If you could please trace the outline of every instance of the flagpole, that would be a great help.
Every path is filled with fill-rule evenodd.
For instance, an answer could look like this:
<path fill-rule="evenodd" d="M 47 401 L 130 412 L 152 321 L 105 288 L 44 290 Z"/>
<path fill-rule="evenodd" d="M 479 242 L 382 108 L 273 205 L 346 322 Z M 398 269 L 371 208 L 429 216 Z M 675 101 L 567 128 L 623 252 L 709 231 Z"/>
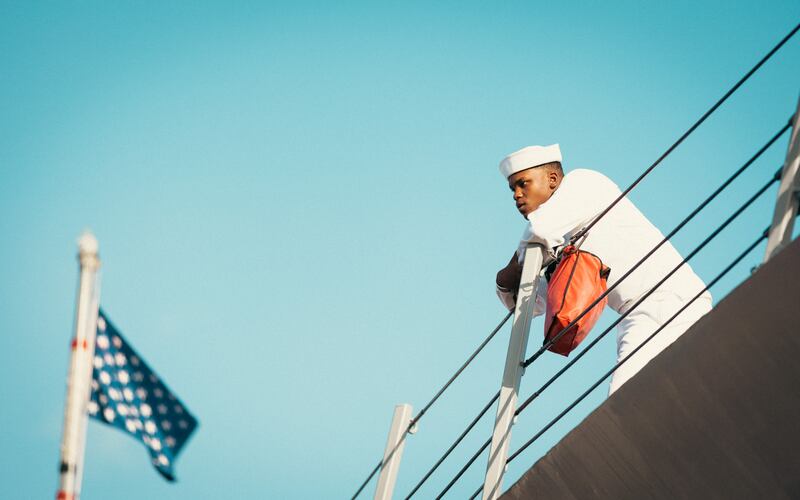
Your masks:
<path fill-rule="evenodd" d="M 75 320 L 75 335 L 71 343 L 71 350 L 64 415 L 64 420 L 59 471 L 59 487 L 56 500 L 77 500 L 80 496 L 87 422 L 88 418 L 87 407 L 90 394 L 90 390 L 99 304 L 99 281 L 98 272 L 101 264 L 98 255 L 98 243 L 95 237 L 88 231 L 82 234 L 78 242 L 79 249 L 78 258 L 80 266 L 80 273 Z"/>

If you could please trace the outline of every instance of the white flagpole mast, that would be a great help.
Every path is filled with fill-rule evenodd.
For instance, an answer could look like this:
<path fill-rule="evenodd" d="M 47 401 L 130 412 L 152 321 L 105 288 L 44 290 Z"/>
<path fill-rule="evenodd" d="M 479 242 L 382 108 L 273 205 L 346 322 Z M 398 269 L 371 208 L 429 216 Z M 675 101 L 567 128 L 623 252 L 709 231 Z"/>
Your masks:
<path fill-rule="evenodd" d="M 87 409 L 90 393 L 96 329 L 99 305 L 99 283 L 98 272 L 100 265 L 98 254 L 98 243 L 95 237 L 88 231 L 82 234 L 78 242 L 79 250 L 80 275 L 75 320 L 75 335 L 71 344 L 70 368 L 68 373 L 61 452 L 59 487 L 56 500 L 78 500 L 80 494 L 88 413 Z"/>

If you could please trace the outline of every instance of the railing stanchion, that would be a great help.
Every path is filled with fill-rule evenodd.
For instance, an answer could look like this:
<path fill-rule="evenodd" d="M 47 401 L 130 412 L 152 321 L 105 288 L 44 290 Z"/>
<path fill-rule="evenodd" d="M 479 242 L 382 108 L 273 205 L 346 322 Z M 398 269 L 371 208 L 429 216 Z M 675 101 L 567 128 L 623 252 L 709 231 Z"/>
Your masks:
<path fill-rule="evenodd" d="M 773 220 L 770 229 L 764 263 L 791 242 L 794 223 L 800 204 L 800 99 L 793 120 L 793 127 L 785 162 L 782 171 Z"/>
<path fill-rule="evenodd" d="M 400 404 L 395 407 L 391 427 L 387 441 L 381 469 L 374 498 L 376 500 L 391 500 L 399 469 L 405 442 L 412 416 L 412 406 L 409 404 Z"/>
<path fill-rule="evenodd" d="M 522 364 L 525 357 L 530 327 L 533 316 L 539 278 L 544 256 L 543 246 L 536 244 L 529 244 L 525 251 L 521 280 L 514 313 L 514 319 L 498 403 L 498 407 L 483 490 L 483 500 L 493 500 L 499 497 L 509 448 L 511 433 L 521 379 L 524 369 Z"/>

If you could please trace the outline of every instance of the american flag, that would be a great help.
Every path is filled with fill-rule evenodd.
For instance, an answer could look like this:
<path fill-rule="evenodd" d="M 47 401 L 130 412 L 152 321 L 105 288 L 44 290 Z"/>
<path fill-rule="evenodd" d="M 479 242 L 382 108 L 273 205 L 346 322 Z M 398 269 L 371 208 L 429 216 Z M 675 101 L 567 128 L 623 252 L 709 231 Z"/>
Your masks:
<path fill-rule="evenodd" d="M 88 406 L 89 416 L 126 432 L 144 444 L 157 471 L 169 481 L 174 481 L 173 467 L 175 459 L 199 423 L 124 339 L 101 309 L 98 318 L 91 396 Z"/>

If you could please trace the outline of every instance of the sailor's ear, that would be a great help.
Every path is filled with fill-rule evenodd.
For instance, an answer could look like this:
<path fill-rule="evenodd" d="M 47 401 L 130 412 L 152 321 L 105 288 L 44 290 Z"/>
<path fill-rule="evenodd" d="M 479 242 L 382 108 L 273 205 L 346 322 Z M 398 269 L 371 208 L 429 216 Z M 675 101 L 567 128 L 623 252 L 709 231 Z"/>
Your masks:
<path fill-rule="evenodd" d="M 560 178 L 559 174 L 554 170 L 550 170 L 548 173 L 548 177 L 549 185 L 550 189 L 554 189 L 553 190 L 557 188 L 559 184 Z"/>

